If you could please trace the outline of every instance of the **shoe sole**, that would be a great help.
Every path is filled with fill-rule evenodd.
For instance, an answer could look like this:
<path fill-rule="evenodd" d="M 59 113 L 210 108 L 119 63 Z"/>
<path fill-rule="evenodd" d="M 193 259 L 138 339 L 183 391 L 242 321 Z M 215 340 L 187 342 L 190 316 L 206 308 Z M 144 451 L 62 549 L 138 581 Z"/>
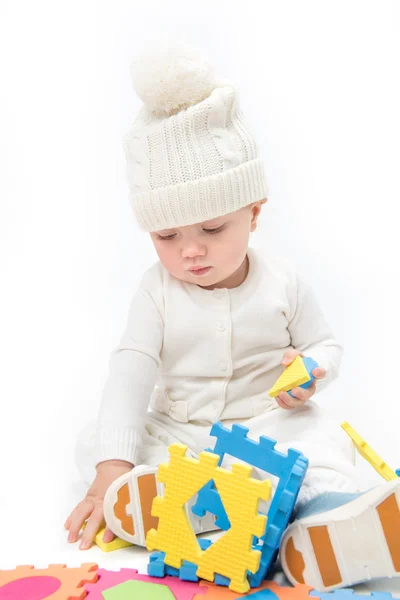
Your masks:
<path fill-rule="evenodd" d="M 151 509 L 153 501 L 156 496 L 163 496 L 164 485 L 158 482 L 156 477 L 158 468 L 140 465 L 116 479 L 107 490 L 104 500 L 104 516 L 107 525 L 116 536 L 138 546 L 146 547 L 146 535 L 150 529 L 157 529 L 159 519 L 151 515 Z M 195 495 L 185 506 L 194 531 L 198 534 L 219 529 L 215 524 L 215 517 L 208 513 L 201 519 L 192 513 L 191 508 L 197 499 Z"/>
<path fill-rule="evenodd" d="M 327 591 L 382 577 L 400 577 L 400 478 L 372 489 L 347 504 L 332 510 L 301 519 L 288 527 L 282 539 L 280 551 L 282 567 L 291 584 L 304 583 L 320 591 Z"/>

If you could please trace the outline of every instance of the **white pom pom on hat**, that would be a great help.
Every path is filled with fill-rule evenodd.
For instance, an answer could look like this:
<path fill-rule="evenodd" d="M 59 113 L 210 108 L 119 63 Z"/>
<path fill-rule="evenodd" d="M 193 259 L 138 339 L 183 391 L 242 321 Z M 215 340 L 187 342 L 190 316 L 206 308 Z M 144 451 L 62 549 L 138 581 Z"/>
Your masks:
<path fill-rule="evenodd" d="M 198 103 L 207 98 L 216 87 L 224 84 L 216 76 L 212 67 L 202 55 L 184 42 L 170 39 L 165 39 L 152 44 L 137 58 L 131 63 L 131 76 L 135 92 L 149 110 L 157 116 L 169 116 Z"/>

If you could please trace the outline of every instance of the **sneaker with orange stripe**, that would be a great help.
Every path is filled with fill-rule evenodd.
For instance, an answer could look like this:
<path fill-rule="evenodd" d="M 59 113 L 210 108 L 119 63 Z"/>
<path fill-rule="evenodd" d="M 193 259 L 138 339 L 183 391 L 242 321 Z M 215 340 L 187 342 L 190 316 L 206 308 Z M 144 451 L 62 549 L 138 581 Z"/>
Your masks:
<path fill-rule="evenodd" d="M 281 540 L 280 555 L 282 567 L 291 584 L 304 583 L 320 591 L 328 591 L 381 577 L 400 577 L 400 478 L 378 486 L 364 493 L 357 498 L 337 508 L 294 521 L 286 530 Z"/>
<path fill-rule="evenodd" d="M 133 544 L 145 547 L 146 532 L 153 528 L 157 529 L 158 518 L 151 516 L 151 508 L 154 497 L 158 495 L 163 496 L 163 484 L 158 482 L 156 478 L 158 468 L 140 465 L 115 480 L 107 490 L 104 501 L 104 514 L 107 525 L 116 536 Z M 195 534 L 216 530 L 215 517 L 208 513 L 201 519 L 192 514 L 191 508 L 197 499 L 195 495 L 192 500 L 188 502 L 186 508 Z"/>

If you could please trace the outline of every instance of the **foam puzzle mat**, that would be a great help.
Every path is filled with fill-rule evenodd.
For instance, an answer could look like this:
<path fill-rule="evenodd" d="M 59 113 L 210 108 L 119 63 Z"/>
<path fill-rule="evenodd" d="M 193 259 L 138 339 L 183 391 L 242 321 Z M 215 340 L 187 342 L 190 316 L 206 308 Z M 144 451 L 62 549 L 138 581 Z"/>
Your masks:
<path fill-rule="evenodd" d="M 257 588 L 253 588 L 244 595 L 206 581 L 193 582 L 183 581 L 175 577 L 154 578 L 140 573 L 135 569 L 123 569 L 116 571 L 101 569 L 94 563 L 88 563 L 76 568 L 69 568 L 64 565 L 49 565 L 47 569 L 36 569 L 32 566 L 19 566 L 11 570 L 0 570 L 0 600 L 84 600 L 153 600 L 233 600 L 244 597 L 254 600 L 314 600 L 319 598 L 323 600 L 353 600 L 358 599 L 389 600 L 393 597 L 390 593 L 376 592 L 369 594 L 356 594 L 352 589 L 338 590 L 328 593 L 321 593 L 314 591 L 307 585 L 298 585 L 294 587 L 282 586 L 275 582 L 266 580 Z"/>

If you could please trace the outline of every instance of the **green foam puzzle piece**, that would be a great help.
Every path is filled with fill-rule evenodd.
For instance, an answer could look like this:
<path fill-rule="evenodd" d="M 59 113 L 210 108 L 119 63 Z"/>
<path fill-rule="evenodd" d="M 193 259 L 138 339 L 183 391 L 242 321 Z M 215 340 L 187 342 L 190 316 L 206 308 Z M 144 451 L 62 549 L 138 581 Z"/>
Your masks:
<path fill-rule="evenodd" d="M 159 584 L 155 584 L 147 582 L 135 581 L 134 580 L 125 582 L 102 592 L 103 600 L 171 600 L 175 600 L 175 597 L 167 585 Z"/>

